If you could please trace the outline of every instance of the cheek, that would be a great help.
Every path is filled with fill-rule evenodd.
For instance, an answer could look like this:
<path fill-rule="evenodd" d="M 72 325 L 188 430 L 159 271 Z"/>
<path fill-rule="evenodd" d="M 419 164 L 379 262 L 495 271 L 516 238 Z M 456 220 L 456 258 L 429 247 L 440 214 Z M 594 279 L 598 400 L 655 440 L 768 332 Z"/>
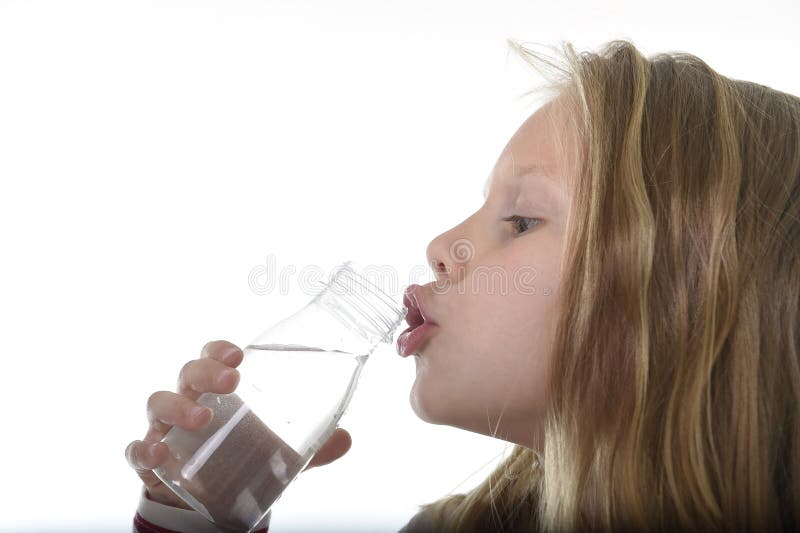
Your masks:
<path fill-rule="evenodd" d="M 505 353 L 515 353 L 537 351 L 536 347 L 541 346 L 543 339 L 552 328 L 556 316 L 557 308 L 555 304 L 556 294 L 537 290 L 536 294 L 494 294 L 484 293 L 473 295 L 463 295 L 461 302 L 453 307 L 453 313 L 457 318 L 451 329 L 444 336 L 449 346 L 480 357 L 490 358 L 496 361 L 502 361 Z"/>
<path fill-rule="evenodd" d="M 449 322 L 430 342 L 428 347 L 417 361 L 417 376 L 409 398 L 417 416 L 429 422 L 468 427 L 486 423 L 487 411 L 494 417 L 502 410 L 511 418 L 522 418 L 539 413 L 546 398 L 545 388 L 550 367 L 550 356 L 552 349 L 552 317 L 549 299 L 533 295 L 460 295 L 463 300 L 448 317 L 458 320 Z"/>
<path fill-rule="evenodd" d="M 530 420 L 542 414 L 547 394 L 546 388 L 551 364 L 552 343 L 557 312 L 559 257 L 542 250 L 552 250 L 555 245 L 542 239 L 540 248 L 534 251 L 518 246 L 504 254 L 485 258 L 485 264 L 503 265 L 504 278 L 483 274 L 477 269 L 469 274 L 460 284 L 437 296 L 438 308 L 443 318 L 441 327 L 416 362 L 417 376 L 410 394 L 411 407 L 421 419 L 432 423 L 445 424 L 481 431 L 487 424 L 487 414 L 493 418 L 501 413 L 510 420 Z"/>

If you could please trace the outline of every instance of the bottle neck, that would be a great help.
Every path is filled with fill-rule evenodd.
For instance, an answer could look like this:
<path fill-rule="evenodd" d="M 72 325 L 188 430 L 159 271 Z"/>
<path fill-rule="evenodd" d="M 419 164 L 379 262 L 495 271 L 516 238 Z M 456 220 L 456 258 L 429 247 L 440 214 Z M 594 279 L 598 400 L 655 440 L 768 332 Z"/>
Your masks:
<path fill-rule="evenodd" d="M 372 346 L 382 342 L 391 343 L 393 334 L 404 319 L 408 309 L 395 301 L 374 284 L 355 270 L 352 262 L 346 262 L 335 271 L 325 289 L 314 299 L 314 303 L 326 310 Z"/>

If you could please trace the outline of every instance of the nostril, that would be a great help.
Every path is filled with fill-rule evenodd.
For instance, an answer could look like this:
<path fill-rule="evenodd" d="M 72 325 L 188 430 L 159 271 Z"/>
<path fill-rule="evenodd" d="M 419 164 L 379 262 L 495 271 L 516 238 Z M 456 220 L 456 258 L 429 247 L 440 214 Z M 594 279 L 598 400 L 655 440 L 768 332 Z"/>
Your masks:
<path fill-rule="evenodd" d="M 447 268 L 444 262 L 436 260 L 431 260 L 430 264 L 433 271 L 437 274 L 442 274 L 447 273 Z"/>

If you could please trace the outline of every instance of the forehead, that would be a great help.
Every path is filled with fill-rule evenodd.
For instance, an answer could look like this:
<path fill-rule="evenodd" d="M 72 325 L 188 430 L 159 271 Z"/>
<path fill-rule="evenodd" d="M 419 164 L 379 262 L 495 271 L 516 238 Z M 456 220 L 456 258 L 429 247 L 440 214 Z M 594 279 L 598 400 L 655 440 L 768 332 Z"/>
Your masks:
<path fill-rule="evenodd" d="M 577 141 L 566 101 L 562 98 L 556 98 L 543 106 L 530 116 L 519 128 L 508 142 L 484 185 L 483 193 L 486 198 L 494 184 L 535 188 L 542 191 L 565 195 L 568 187 L 569 177 L 574 175 L 577 151 Z"/>
<path fill-rule="evenodd" d="M 506 175 L 496 178 L 497 172 L 492 172 L 486 181 L 483 188 L 483 196 L 485 200 L 488 196 L 492 185 L 497 181 L 501 181 L 506 184 L 513 185 L 519 184 L 539 189 L 543 189 L 550 192 L 557 192 L 561 187 L 557 177 L 552 175 L 546 167 L 536 164 L 519 167 L 512 168 Z"/>

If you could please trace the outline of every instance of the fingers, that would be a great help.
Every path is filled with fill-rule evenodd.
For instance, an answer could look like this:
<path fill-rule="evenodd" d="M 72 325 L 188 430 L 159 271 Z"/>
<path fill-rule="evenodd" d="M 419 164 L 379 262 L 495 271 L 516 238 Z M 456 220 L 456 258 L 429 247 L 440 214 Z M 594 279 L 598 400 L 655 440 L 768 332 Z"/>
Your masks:
<path fill-rule="evenodd" d="M 341 428 L 337 428 L 331 436 L 315 455 L 304 470 L 307 470 L 314 467 L 328 464 L 342 457 L 352 447 L 352 439 L 349 433 L 345 430 Z"/>
<path fill-rule="evenodd" d="M 194 431 L 201 429 L 207 425 L 211 420 L 213 413 L 209 408 L 200 405 L 196 402 L 185 396 L 168 391 L 157 391 L 150 396 L 147 403 L 147 414 L 150 425 L 160 433 L 165 434 L 174 424 L 187 430 Z"/>
<path fill-rule="evenodd" d="M 150 488 L 160 483 L 159 479 L 151 470 L 158 467 L 164 463 L 168 455 L 167 447 L 164 443 L 156 442 L 148 442 L 137 440 L 132 442 L 126 447 L 125 454 L 126 459 L 130 467 L 134 469 L 148 488 Z"/>
<path fill-rule="evenodd" d="M 211 392 L 221 394 L 226 394 L 234 391 L 239 381 L 239 371 L 213 358 L 201 358 L 189 362 L 184 365 L 179 374 L 177 389 L 178 393 L 195 401 L 203 392 Z"/>
<path fill-rule="evenodd" d="M 208 358 L 213 359 L 232 367 L 237 367 L 241 362 L 243 358 L 243 351 L 235 345 L 225 340 L 210 341 L 201 349 L 201 358 Z"/>
<path fill-rule="evenodd" d="M 181 370 L 178 381 L 177 392 L 159 391 L 152 394 L 147 402 L 147 415 L 150 426 L 144 439 L 131 442 L 125 449 L 125 455 L 128 463 L 137 473 L 148 488 L 158 489 L 162 483 L 152 471 L 166 461 L 169 451 L 165 443 L 159 442 L 172 427 L 177 426 L 190 431 L 203 429 L 213 419 L 213 412 L 195 401 L 204 392 L 226 394 L 234 391 L 239 381 L 239 372 L 235 369 L 243 360 L 243 351 L 230 342 L 219 340 L 207 343 L 201 350 L 201 357 L 186 364 Z"/>

